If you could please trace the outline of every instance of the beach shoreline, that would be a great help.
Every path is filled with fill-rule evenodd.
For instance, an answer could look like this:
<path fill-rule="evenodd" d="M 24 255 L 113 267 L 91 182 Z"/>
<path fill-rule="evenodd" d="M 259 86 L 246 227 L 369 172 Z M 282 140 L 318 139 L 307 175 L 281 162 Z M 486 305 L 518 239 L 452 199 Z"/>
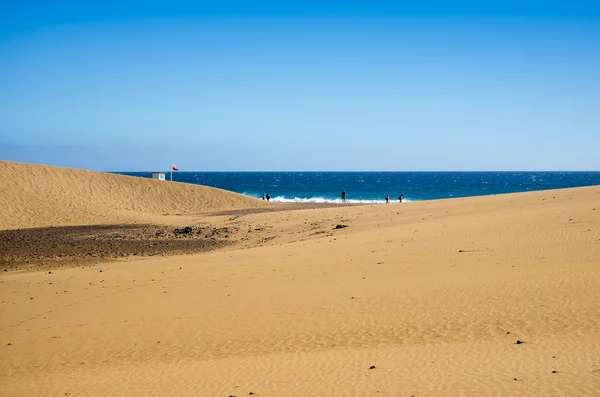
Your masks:
<path fill-rule="evenodd" d="M 144 181 L 127 186 L 133 193 L 144 192 L 145 206 L 133 207 L 124 187 L 103 186 L 118 192 L 110 197 L 94 191 L 86 208 L 64 195 L 43 207 L 38 196 L 24 199 L 31 207 L 5 201 L 4 213 L 23 214 L 24 225 L 41 228 L 8 229 L 11 255 L 31 254 L 30 263 L 0 274 L 0 383 L 5 396 L 40 395 L 250 395 L 408 395 L 484 395 L 519 396 L 562 395 L 593 396 L 599 388 L 600 318 L 600 186 L 410 203 L 406 205 L 316 206 L 301 209 L 252 201 L 226 192 L 194 187 L 192 203 L 179 203 L 177 194 L 192 194 L 182 183 L 158 192 L 178 209 L 167 213 Z M 60 255 L 72 258 L 56 267 L 56 261 L 37 268 L 39 256 Z M 74 180 L 69 180 L 70 189 L 53 190 L 54 194 L 89 194 Z M 70 217 L 58 203 L 67 203 L 78 218 Z M 103 251 L 126 256 L 98 256 Z M 27 183 L 19 185 L 21 197 L 26 191 Z M 89 183 L 89 174 L 83 173 L 79 179 Z M 71 226 L 73 219 L 89 225 Z"/>

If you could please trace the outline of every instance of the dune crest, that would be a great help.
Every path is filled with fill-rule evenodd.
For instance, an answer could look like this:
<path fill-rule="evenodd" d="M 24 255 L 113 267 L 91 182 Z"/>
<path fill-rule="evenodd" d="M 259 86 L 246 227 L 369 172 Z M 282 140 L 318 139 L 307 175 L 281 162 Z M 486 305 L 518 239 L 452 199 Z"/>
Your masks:
<path fill-rule="evenodd" d="M 145 222 L 153 216 L 167 214 L 189 214 L 213 211 L 264 206 L 262 201 L 231 192 L 209 187 L 90 171 L 50 166 L 0 161 L 0 229 L 30 228 L 37 227 L 134 222 Z"/>

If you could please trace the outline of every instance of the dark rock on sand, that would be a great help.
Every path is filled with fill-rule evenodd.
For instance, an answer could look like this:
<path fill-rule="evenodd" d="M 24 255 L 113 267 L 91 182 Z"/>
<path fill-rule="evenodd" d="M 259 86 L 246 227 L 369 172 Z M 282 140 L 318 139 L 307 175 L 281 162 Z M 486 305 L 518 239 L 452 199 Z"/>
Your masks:
<path fill-rule="evenodd" d="M 178 228 L 174 229 L 174 233 L 177 234 L 190 234 L 194 232 L 197 228 L 196 226 L 187 226 L 183 228 Z"/>

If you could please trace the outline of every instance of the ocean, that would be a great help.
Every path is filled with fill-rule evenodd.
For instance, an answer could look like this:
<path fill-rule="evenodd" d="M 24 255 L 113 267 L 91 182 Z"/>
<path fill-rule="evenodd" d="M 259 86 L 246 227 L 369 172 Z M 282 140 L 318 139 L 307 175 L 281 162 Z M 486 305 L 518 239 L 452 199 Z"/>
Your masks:
<path fill-rule="evenodd" d="M 211 186 L 259 198 L 268 193 L 274 202 L 325 203 L 341 203 L 341 191 L 345 189 L 348 203 L 385 203 L 385 198 L 388 194 L 391 202 L 398 202 L 397 198 L 402 194 L 405 202 L 530 191 L 596 185 L 600 185 L 600 172 L 173 172 L 173 181 Z M 119 172 L 119 174 L 151 178 L 151 172 Z"/>

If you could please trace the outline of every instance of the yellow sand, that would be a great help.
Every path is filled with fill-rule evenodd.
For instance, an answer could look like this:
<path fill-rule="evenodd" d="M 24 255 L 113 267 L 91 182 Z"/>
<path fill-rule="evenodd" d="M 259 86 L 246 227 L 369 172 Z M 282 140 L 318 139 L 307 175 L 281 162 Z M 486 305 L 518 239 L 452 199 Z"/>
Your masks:
<path fill-rule="evenodd" d="M 280 237 L 267 246 L 196 255 L 126 261 L 93 267 L 39 272 L 4 273 L 0 277 L 0 395 L 177 396 L 295 396 L 597 396 L 600 389 L 600 186 L 487 197 L 388 205 L 335 208 L 249 215 L 243 218 L 250 224 L 271 225 Z M 300 226 L 315 223 L 326 232 L 292 242 Z M 74 180 L 89 178 L 89 173 L 69 170 Z M 348 229 L 331 230 L 342 219 Z M 9 205 L 8 211 L 22 211 Z"/>
<path fill-rule="evenodd" d="M 94 224 L 148 222 L 156 221 L 156 215 L 192 214 L 202 212 L 236 208 L 245 208 L 265 205 L 262 201 L 238 194 L 208 187 L 111 174 L 48 166 L 0 161 L 0 229 Z"/>

